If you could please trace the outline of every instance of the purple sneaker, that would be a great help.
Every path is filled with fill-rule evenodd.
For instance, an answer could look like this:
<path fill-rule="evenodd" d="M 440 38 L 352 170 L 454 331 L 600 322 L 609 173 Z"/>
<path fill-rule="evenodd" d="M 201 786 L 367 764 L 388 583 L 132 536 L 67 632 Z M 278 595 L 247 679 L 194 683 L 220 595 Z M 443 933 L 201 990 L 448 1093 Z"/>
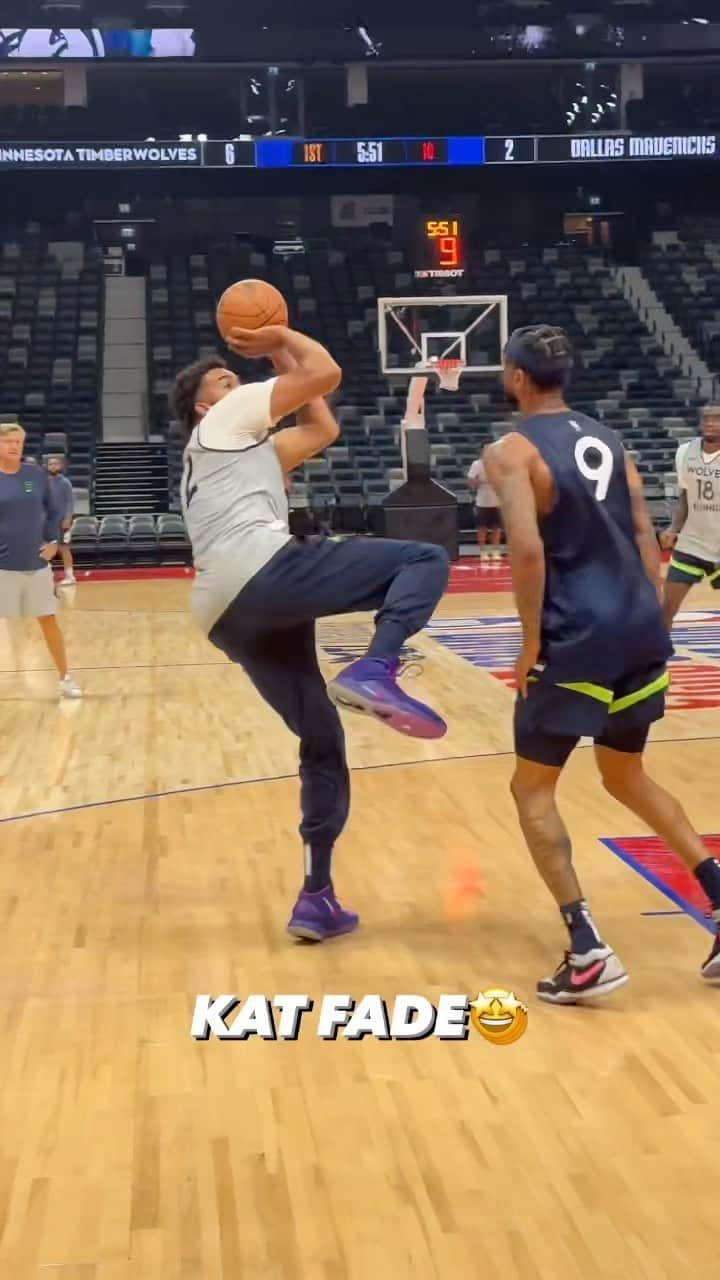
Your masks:
<path fill-rule="evenodd" d="M 397 731 L 408 736 L 425 739 L 441 739 L 447 732 L 447 725 L 430 707 L 408 696 L 397 683 L 400 660 L 385 658 L 363 658 L 346 667 L 327 687 L 328 695 L 338 708 L 372 715 Z"/>
<path fill-rule="evenodd" d="M 329 887 L 325 890 L 315 893 L 301 891 L 287 927 L 288 933 L 297 938 L 320 942 L 339 935 L 351 932 L 357 928 L 359 923 L 359 915 L 343 909 L 337 901 L 333 889 Z"/>

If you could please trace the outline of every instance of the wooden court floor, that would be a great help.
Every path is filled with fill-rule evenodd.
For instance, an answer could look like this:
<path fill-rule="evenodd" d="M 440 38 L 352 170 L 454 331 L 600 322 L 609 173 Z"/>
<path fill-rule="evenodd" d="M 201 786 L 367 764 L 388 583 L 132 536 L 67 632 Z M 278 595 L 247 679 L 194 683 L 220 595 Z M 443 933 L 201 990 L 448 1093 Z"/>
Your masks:
<path fill-rule="evenodd" d="M 641 826 L 600 791 L 588 749 L 577 752 L 561 792 L 579 869 L 596 915 L 632 975 L 625 990 L 596 1010 L 548 1009 L 533 997 L 534 983 L 558 963 L 565 940 L 558 918 L 524 851 L 509 797 L 512 694 L 497 674 L 506 668 L 511 598 L 502 592 L 447 597 L 432 629 L 413 643 L 421 668 L 412 689 L 446 713 L 451 731 L 439 744 L 414 743 L 363 720 L 346 723 L 355 782 L 353 814 L 335 863 L 338 894 L 363 916 L 359 933 L 320 948 L 292 944 L 283 931 L 300 878 L 295 743 L 236 671 L 192 628 L 187 582 L 86 583 L 67 595 L 62 615 L 74 671 L 87 692 L 84 702 L 57 704 L 45 654 L 32 628 L 0 629 L 0 1271 L 1 1280 L 468 1280 L 717 1279 L 717 1165 L 720 1136 L 720 993 L 704 989 L 697 972 L 711 935 L 599 841 L 644 834 Z M 529 1004 L 528 1032 L 513 1046 L 490 1046 L 471 1029 L 467 1042 L 321 1041 L 309 1021 L 298 1041 L 197 1042 L 189 1032 L 197 994 L 365 993 L 471 994 L 490 987 L 510 989 Z M 655 733 L 649 756 L 654 776 L 675 788 L 704 834 L 716 831 L 720 714 L 720 597 L 698 588 L 691 597 L 677 667 L 690 694 Z M 368 621 L 354 617 L 321 627 L 323 667 L 330 672 L 364 642 Z M 448 913 L 448 893 L 468 865 L 482 875 L 484 890 L 459 917 Z"/>

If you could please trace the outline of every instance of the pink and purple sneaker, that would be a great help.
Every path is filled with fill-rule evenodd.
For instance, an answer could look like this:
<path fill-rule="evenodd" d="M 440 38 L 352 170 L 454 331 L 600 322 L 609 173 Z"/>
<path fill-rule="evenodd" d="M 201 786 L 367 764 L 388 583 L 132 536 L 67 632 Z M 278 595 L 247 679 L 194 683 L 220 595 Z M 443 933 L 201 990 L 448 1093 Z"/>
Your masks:
<path fill-rule="evenodd" d="M 404 735 L 424 739 L 441 739 L 447 732 L 447 726 L 443 719 L 425 704 L 408 696 L 397 683 L 400 659 L 380 658 L 364 658 L 354 662 L 342 671 L 327 687 L 328 695 L 338 708 L 370 715 Z"/>

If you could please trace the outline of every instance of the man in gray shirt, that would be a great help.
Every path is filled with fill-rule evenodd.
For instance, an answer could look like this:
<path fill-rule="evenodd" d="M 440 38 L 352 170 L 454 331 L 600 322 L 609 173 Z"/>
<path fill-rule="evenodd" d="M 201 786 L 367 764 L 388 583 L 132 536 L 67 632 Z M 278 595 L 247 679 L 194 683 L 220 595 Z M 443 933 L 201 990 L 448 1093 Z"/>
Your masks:
<path fill-rule="evenodd" d="M 81 691 L 68 672 L 64 639 L 56 618 L 56 601 L 50 563 L 56 553 L 59 534 L 59 513 L 55 507 L 47 474 L 37 465 L 22 462 L 25 433 L 17 423 L 0 424 L 0 618 L 36 618 L 59 675 L 61 697 L 81 698 Z"/>
<path fill-rule="evenodd" d="M 60 522 L 60 530 L 59 553 L 62 559 L 64 568 L 64 577 L 59 581 L 59 586 L 72 586 L 76 584 L 73 561 L 70 545 L 70 533 L 72 526 L 74 507 L 74 496 L 72 484 L 65 473 L 65 458 L 56 456 L 48 458 L 47 467 L 55 506 L 59 514 Z"/>
<path fill-rule="evenodd" d="M 281 325 L 248 332 L 234 330 L 227 345 L 245 358 L 271 357 L 278 377 L 243 386 L 221 358 L 199 361 L 177 375 L 172 397 L 173 409 L 186 437 L 181 501 L 197 567 L 192 604 L 194 616 L 213 644 L 244 669 L 258 691 L 300 739 L 301 835 L 305 849 L 305 881 L 287 928 L 292 935 L 317 941 L 355 929 L 359 917 L 339 907 L 330 877 L 333 848 L 348 819 L 350 793 L 344 736 L 336 706 L 368 714 L 401 733 L 424 738 L 443 737 L 447 725 L 432 709 L 409 697 L 397 684 L 401 647 L 428 622 L 446 586 L 449 566 L 446 551 L 434 545 L 354 538 L 341 542 L 322 537 L 299 542 L 289 533 L 286 479 L 299 466 L 334 443 L 340 430 L 323 397 L 336 390 L 342 373 L 328 352 L 314 341 Z M 342 671 L 326 689 L 316 656 L 315 621 L 320 617 L 363 611 L 376 612 L 375 631 L 367 656 Z M 281 418 L 297 413 L 297 425 L 270 434 Z"/>

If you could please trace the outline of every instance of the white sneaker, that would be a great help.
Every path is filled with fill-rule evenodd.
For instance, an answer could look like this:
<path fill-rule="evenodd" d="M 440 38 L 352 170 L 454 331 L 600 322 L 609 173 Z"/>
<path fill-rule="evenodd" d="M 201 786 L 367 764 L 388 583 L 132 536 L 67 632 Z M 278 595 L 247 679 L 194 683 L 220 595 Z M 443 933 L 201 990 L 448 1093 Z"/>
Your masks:
<path fill-rule="evenodd" d="M 72 677 L 68 673 L 60 682 L 60 696 L 64 698 L 75 699 L 83 698 L 83 692 Z"/>
<path fill-rule="evenodd" d="M 65 586 L 72 586 L 76 585 L 76 577 L 72 574 L 67 574 L 59 581 L 58 585 L 62 587 Z"/>

